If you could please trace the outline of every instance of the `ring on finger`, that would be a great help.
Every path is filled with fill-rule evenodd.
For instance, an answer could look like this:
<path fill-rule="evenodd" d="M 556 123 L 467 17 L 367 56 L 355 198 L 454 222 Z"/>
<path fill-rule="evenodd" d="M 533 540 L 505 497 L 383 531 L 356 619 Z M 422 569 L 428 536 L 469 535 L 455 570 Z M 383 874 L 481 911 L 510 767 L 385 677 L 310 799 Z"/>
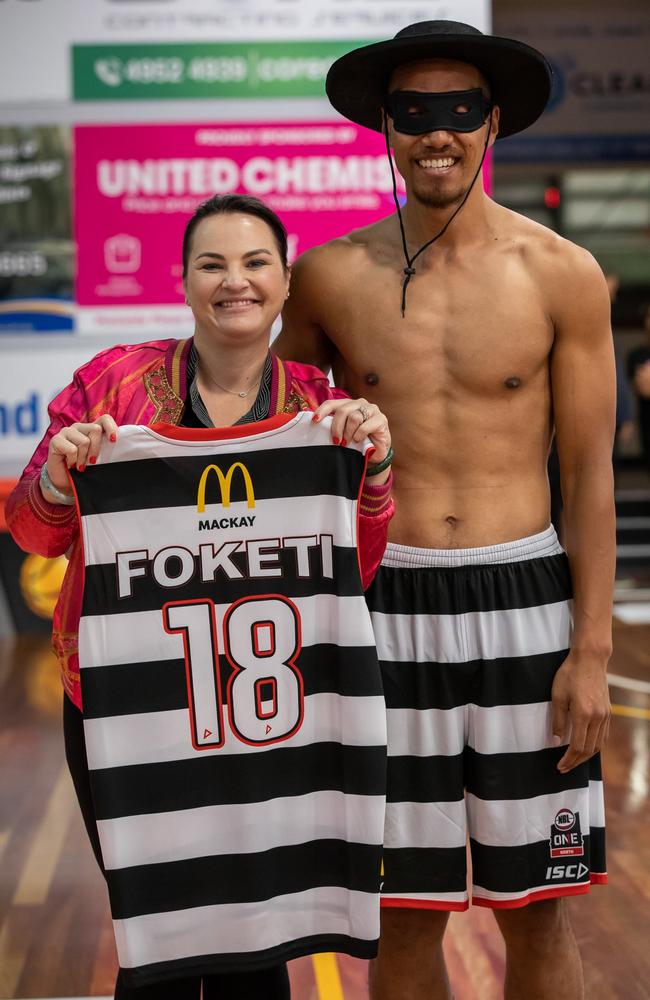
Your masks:
<path fill-rule="evenodd" d="M 362 423 L 369 419 L 370 414 L 368 409 L 363 405 L 362 405 L 357 408 L 360 413 L 361 413 L 362 417 Z"/>

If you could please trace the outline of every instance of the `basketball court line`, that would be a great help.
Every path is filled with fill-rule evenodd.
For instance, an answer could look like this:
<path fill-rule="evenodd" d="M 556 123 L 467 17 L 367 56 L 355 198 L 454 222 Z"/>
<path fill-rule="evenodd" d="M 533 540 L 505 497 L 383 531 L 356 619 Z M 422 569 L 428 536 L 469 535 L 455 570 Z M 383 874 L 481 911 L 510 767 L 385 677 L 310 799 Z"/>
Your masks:
<path fill-rule="evenodd" d="M 624 602 L 626 601 L 619 601 L 614 605 L 613 614 L 614 618 L 625 624 L 650 624 L 650 602 L 642 601 Z"/>
<path fill-rule="evenodd" d="M 312 955 L 312 961 L 319 1000 L 344 1000 L 344 996 L 336 956 L 332 953 Z"/>
<path fill-rule="evenodd" d="M 629 706 L 625 706 L 616 704 L 612 704 L 612 714 L 618 716 L 637 718 L 650 721 L 650 710 Z"/>
<path fill-rule="evenodd" d="M 646 694 L 650 694 L 650 682 L 638 679 L 631 678 L 616 674 L 608 673 L 608 682 L 610 686 L 633 691 L 639 693 Z"/>

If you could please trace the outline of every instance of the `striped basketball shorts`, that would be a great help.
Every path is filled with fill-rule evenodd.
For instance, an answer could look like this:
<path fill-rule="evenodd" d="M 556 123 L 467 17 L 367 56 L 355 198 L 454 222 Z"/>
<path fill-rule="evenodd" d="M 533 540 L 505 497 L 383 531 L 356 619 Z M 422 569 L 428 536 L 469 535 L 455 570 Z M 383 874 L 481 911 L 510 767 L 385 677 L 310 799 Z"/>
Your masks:
<path fill-rule="evenodd" d="M 571 585 L 568 562 L 552 528 L 528 538 L 489 547 L 460 550 L 433 550 L 390 544 L 368 597 L 383 675 L 388 721 L 388 786 L 382 900 L 384 906 L 461 910 L 468 907 L 467 838 L 472 852 L 472 902 L 489 907 L 519 907 L 536 900 L 587 892 L 591 883 L 606 883 L 603 789 L 598 756 L 562 776 L 555 768 L 566 748 L 553 746 L 551 692 L 555 673 L 567 655 L 571 631 Z"/>

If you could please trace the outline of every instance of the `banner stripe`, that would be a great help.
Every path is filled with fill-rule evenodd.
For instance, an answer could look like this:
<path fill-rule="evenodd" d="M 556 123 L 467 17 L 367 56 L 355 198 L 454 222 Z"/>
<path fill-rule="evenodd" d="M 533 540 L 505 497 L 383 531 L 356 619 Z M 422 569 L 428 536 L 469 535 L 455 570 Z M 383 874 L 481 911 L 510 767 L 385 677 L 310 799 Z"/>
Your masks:
<path fill-rule="evenodd" d="M 461 894 L 461 898 L 466 898 L 467 888 L 467 849 L 465 843 L 455 848 L 432 847 L 424 848 L 407 847 L 403 848 L 385 848 L 384 853 L 385 874 L 382 890 L 382 900 L 385 895 L 419 894 L 434 895 Z"/>
<path fill-rule="evenodd" d="M 379 615 L 401 615 L 408 608 L 409 615 L 457 615 L 460 610 L 464 613 L 498 611 L 557 604 L 572 599 L 572 586 L 566 553 L 533 558 L 519 562 L 486 564 L 479 566 L 437 567 L 433 570 L 416 570 L 409 568 L 387 568 L 381 567 L 368 593 L 368 600 L 371 613 Z M 477 586 L 477 573 L 480 573 L 481 586 Z"/>
<path fill-rule="evenodd" d="M 470 703 L 464 707 L 442 710 L 389 709 L 387 713 L 389 757 L 414 755 L 420 757 L 461 754 L 466 745 L 482 754 L 515 753 L 530 752 L 555 747 L 552 726 L 552 705 L 547 701 L 532 704 L 493 706 L 485 708 Z"/>
<path fill-rule="evenodd" d="M 99 822 L 102 845 L 102 856 L 107 869 L 181 861 L 197 857 L 234 854 L 240 851 L 246 855 L 278 847 L 298 845 L 304 841 L 303 823 L 314 815 L 319 815 L 318 831 L 321 840 L 336 839 L 345 830 L 351 843 L 376 844 L 376 830 L 382 828 L 384 809 L 383 797 L 344 795 L 339 791 L 328 789 L 300 796 L 287 797 L 265 802 L 211 806 L 194 809 L 181 809 L 157 815 L 154 822 L 150 815 L 128 816 Z"/>
<path fill-rule="evenodd" d="M 163 628 L 161 610 L 137 613 L 85 616 L 80 621 L 79 638 L 82 690 L 84 671 L 109 664 L 129 663 L 133 661 L 133 636 L 137 631 L 140 649 L 146 650 L 148 660 L 179 659 L 183 657 L 183 643 L 180 635 L 166 633 Z M 313 646 L 317 644 L 338 644 L 351 647 L 355 646 L 374 647 L 374 638 L 363 596 L 339 597 L 332 595 L 317 595 L 312 597 L 298 598 L 294 601 L 301 618 L 303 646 Z M 216 604 L 217 623 L 218 627 L 229 605 Z"/>
<path fill-rule="evenodd" d="M 464 614 L 396 615 L 387 616 L 373 611 L 371 616 L 380 660 L 430 662 L 465 662 L 471 660 L 538 655 L 568 648 L 571 634 L 571 611 L 569 602 L 562 601 L 552 604 L 514 609 L 470 612 Z"/>
<path fill-rule="evenodd" d="M 172 445 L 174 457 L 141 459 L 137 466 L 138 483 L 137 496 L 138 507 L 134 508 L 133 463 L 127 460 L 89 466 L 83 474 L 71 469 L 74 482 L 81 488 L 80 476 L 84 476 L 89 491 L 102 496 L 101 515 L 117 511 L 151 510 L 160 507 L 187 507 L 188 496 L 196 496 L 203 471 L 210 464 L 216 464 L 226 476 L 233 463 L 240 462 L 246 466 L 252 481 L 255 500 L 279 500 L 286 497 L 312 497 L 322 495 L 323 482 L 335 485 L 337 495 L 356 501 L 355 483 L 363 473 L 365 458 L 359 451 L 334 445 L 286 448 L 265 446 L 264 440 L 258 440 L 255 452 L 241 449 L 241 442 L 216 442 L 204 449 L 204 453 L 178 457 L 179 444 Z M 221 507 L 222 501 L 216 474 L 212 473 L 206 486 L 206 517 L 209 505 Z M 238 471 L 232 476 L 230 501 L 245 504 L 247 500 L 243 475 Z M 83 514 L 92 516 L 92 508 L 86 503 Z M 291 468 L 291 477 L 286 476 L 287 468 Z"/>
<path fill-rule="evenodd" d="M 121 958 L 121 967 L 148 966 L 129 978 L 129 985 L 141 985 L 156 981 L 160 974 L 157 963 L 164 962 L 164 970 L 169 969 L 169 978 L 192 974 L 197 968 L 206 970 L 202 974 L 257 968 L 321 950 L 326 942 L 336 949 L 360 958 L 374 958 L 379 930 L 379 909 L 376 895 L 327 886 L 278 897 L 278 905 L 284 918 L 282 923 L 268 918 L 268 900 L 236 904 L 213 905 L 178 911 L 154 913 L 114 922 L 115 934 Z M 254 942 L 242 940 L 240 929 L 242 920 L 253 923 L 258 929 L 257 940 L 247 953 L 241 946 Z M 177 962 L 169 961 L 166 944 L 172 937 L 176 943 Z"/>
<path fill-rule="evenodd" d="M 85 694 L 84 719 L 188 709 L 188 700 L 185 662 L 181 659 L 135 663 L 111 664 L 85 671 L 83 681 Z M 374 649 L 368 646 L 346 647 L 321 644 L 303 647 L 296 661 L 303 679 L 305 696 L 327 693 L 339 694 L 345 697 L 382 696 L 382 690 L 376 668 L 376 655 Z M 232 673 L 232 666 L 223 655 L 218 657 L 222 697 Z"/>
<path fill-rule="evenodd" d="M 560 792 L 553 795 L 540 795 L 521 800 L 485 800 L 468 793 L 466 798 L 451 802 L 392 802 L 387 805 L 385 841 L 386 848 L 426 848 L 430 845 L 432 828 L 436 830 L 436 846 L 442 848 L 457 848 L 465 845 L 467 826 L 476 841 L 486 846 L 516 847 L 522 844 L 535 843 L 540 839 L 540 832 L 549 827 L 553 818 L 566 804 L 566 793 Z M 605 819 L 602 796 L 602 782 L 590 781 L 589 786 L 572 793 L 571 808 L 582 817 L 588 817 L 591 827 L 604 827 Z"/>
<path fill-rule="evenodd" d="M 190 719 L 188 708 L 167 712 L 145 713 L 88 719 L 84 721 L 86 748 L 94 770 L 153 764 L 164 766 L 169 762 L 197 760 L 197 752 L 201 757 L 216 756 L 227 766 L 234 758 L 271 756 L 287 745 L 296 750 L 307 746 L 339 741 L 350 747 L 384 745 L 385 728 L 377 725 L 378 712 L 384 707 L 381 695 L 365 699 L 362 707 L 356 698 L 346 698 L 334 693 L 322 693 L 305 697 L 304 720 L 288 744 L 281 742 L 271 745 L 256 746 L 239 740 L 224 719 L 224 746 L 197 751 L 191 742 Z"/>
<path fill-rule="evenodd" d="M 485 800 L 469 794 L 467 798 L 467 809 L 470 829 L 474 840 L 486 847 L 516 847 L 537 842 L 548 826 L 548 837 L 550 837 L 550 824 L 558 812 L 566 806 L 566 795 L 563 791 L 547 795 L 537 795 L 524 800 Z M 601 782 L 590 781 L 588 786 L 573 792 L 571 798 L 571 809 L 580 815 L 583 824 L 594 827 L 604 827 L 605 821 Z"/>
<path fill-rule="evenodd" d="M 269 564 L 281 574 L 276 577 L 249 578 L 245 553 L 234 553 L 229 559 L 244 574 L 242 579 L 228 579 L 220 569 L 209 580 L 201 581 L 200 557 L 193 555 L 194 575 L 190 583 L 194 599 L 205 598 L 220 600 L 225 588 L 232 602 L 247 596 L 264 596 L 281 584 L 283 588 L 290 587 L 293 599 L 325 594 L 347 597 L 361 596 L 363 592 L 358 566 L 357 548 L 335 548 L 332 553 L 333 576 L 324 576 L 318 549 L 314 549 L 310 558 L 312 570 L 309 576 L 301 578 L 297 574 L 296 558 L 293 551 L 281 550 Z M 151 562 L 138 561 L 137 566 L 146 568 L 148 576 L 131 580 L 132 595 L 128 598 L 118 597 L 118 578 L 115 564 L 87 566 L 83 602 L 84 616 L 123 614 L 127 607 L 130 614 L 146 611 L 158 610 L 167 602 L 178 598 L 179 587 L 159 585 L 152 577 Z M 180 566 L 174 557 L 174 569 L 168 572 L 179 573 Z M 269 549 L 274 547 L 270 538 Z"/>
<path fill-rule="evenodd" d="M 152 555 L 170 545 L 185 547 L 197 554 L 199 545 L 211 543 L 217 550 L 225 539 L 239 538 L 243 541 L 271 536 L 279 538 L 310 536 L 317 532 L 332 534 L 334 546 L 354 547 L 356 535 L 356 504 L 348 499 L 324 493 L 312 498 L 308 505 L 302 497 L 287 497 L 279 504 L 256 497 L 254 508 L 249 508 L 246 501 L 232 499 L 228 508 L 216 501 L 216 494 L 208 500 L 204 513 L 198 513 L 195 499 L 192 506 L 180 506 L 169 508 L 161 507 L 147 511 L 146 547 Z M 105 514 L 87 514 L 82 517 L 87 565 L 114 563 L 117 539 L 120 551 L 142 550 L 144 538 L 141 515 L 125 510 Z M 238 522 L 236 529 L 229 526 L 231 518 Z M 212 525 L 216 521 L 218 526 L 206 528 L 205 523 Z M 227 528 L 221 525 L 221 520 L 229 522 Z"/>
<path fill-rule="evenodd" d="M 114 919 L 125 919 L 153 912 L 175 911 L 193 907 L 254 902 L 333 885 L 352 890 L 372 894 L 378 891 L 381 845 L 361 845 L 333 839 L 281 847 L 251 854 L 216 855 L 173 862 L 119 869 L 107 870 L 106 876 Z"/>
<path fill-rule="evenodd" d="M 516 705 L 550 700 L 552 685 L 555 673 L 566 657 L 568 650 L 563 649 L 535 655 L 470 660 L 460 663 L 398 661 L 381 660 L 381 666 L 387 707 L 391 709 L 450 709 L 472 703 L 485 708 L 500 705 Z"/>
<path fill-rule="evenodd" d="M 177 788 L 184 787 L 183 808 L 197 808 L 202 806 L 254 802 L 305 794 L 326 789 L 337 789 L 347 794 L 367 796 L 382 795 L 385 787 L 385 748 L 347 747 L 331 743 L 321 743 L 294 749 L 279 745 L 263 753 L 219 756 L 208 751 L 193 759 L 160 764 L 133 765 L 119 769 L 119 777 L 112 768 L 93 771 L 91 777 L 97 819 L 108 819 L 120 816 L 169 812 L 179 807 Z"/>
<path fill-rule="evenodd" d="M 390 757 L 388 773 L 388 801 L 443 802 L 459 800 L 464 789 L 484 800 L 524 800 L 530 797 L 531 789 L 537 795 L 550 795 L 564 791 L 587 787 L 590 775 L 588 762 L 564 774 L 559 773 L 556 766 L 566 749 L 562 747 L 519 753 L 479 754 L 468 746 L 464 752 L 453 756 L 420 757 L 414 756 Z"/>

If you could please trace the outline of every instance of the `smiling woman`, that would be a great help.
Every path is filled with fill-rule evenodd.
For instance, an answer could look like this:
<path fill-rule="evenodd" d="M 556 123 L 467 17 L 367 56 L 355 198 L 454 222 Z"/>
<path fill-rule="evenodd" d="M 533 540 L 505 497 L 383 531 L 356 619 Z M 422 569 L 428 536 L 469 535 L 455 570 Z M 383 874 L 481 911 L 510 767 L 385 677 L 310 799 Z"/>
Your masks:
<path fill-rule="evenodd" d="M 51 424 L 5 507 L 8 527 L 21 548 L 47 556 L 68 554 L 69 563 L 54 617 L 53 646 L 60 659 L 65 690 L 64 728 L 67 758 L 93 850 L 103 873 L 105 865 L 88 770 L 77 638 L 84 597 L 84 556 L 78 511 L 70 487 L 69 470 L 93 469 L 75 481 L 91 485 L 109 473 L 101 498 L 120 496 L 135 509 L 137 550 L 121 565 L 123 598 L 150 578 L 166 599 L 201 566 L 201 584 L 217 602 L 223 602 L 225 584 L 242 581 L 241 601 L 248 602 L 257 577 L 282 577 L 305 589 L 305 579 L 317 569 L 329 598 L 338 578 L 357 578 L 360 599 L 382 560 L 391 512 L 390 436 L 386 419 L 375 405 L 332 388 L 321 370 L 279 359 L 269 349 L 271 328 L 290 290 L 286 232 L 279 218 L 257 199 L 227 194 L 202 203 L 188 223 L 182 247 L 185 296 L 196 320 L 193 338 L 117 346 L 100 354 L 76 372 L 72 382 L 50 405 Z M 134 492 L 143 488 L 142 477 L 132 472 L 117 486 L 123 448 L 139 429 L 130 425 L 159 425 L 156 434 L 182 451 L 181 461 L 191 463 L 200 445 L 209 464 L 222 443 L 231 457 L 235 444 L 250 453 L 245 460 L 261 463 L 268 492 L 271 448 L 260 440 L 295 424 L 303 452 L 321 444 L 317 460 L 297 465 L 285 482 L 302 477 L 308 506 L 336 499 L 341 483 L 322 457 L 327 451 L 335 465 L 355 460 L 368 437 L 374 447 L 373 465 L 362 459 L 350 497 L 357 513 L 352 568 L 340 573 L 340 547 L 300 500 L 301 536 L 293 519 L 286 531 L 274 523 L 278 539 L 248 537 L 259 512 L 247 514 L 256 501 L 251 483 L 245 515 L 198 520 L 188 547 L 170 546 L 166 531 L 161 552 L 152 550 L 152 573 L 148 574 L 149 552 L 139 535 L 149 527 Z M 260 947 L 257 923 L 251 945 L 238 912 L 232 955 L 201 954 L 181 968 L 165 960 L 147 969 L 156 994 L 136 985 L 132 967 L 119 972 L 115 995 L 118 1000 L 158 999 L 193 1000 L 230 996 L 284 1000 L 290 995 L 284 959 L 297 955 L 295 937 L 246 961 Z M 173 506 L 164 455 L 138 464 L 147 469 L 147 489 L 155 467 L 164 467 L 163 487 L 154 491 L 175 532 L 182 504 Z M 127 691 L 118 718 L 142 718 L 146 713 L 132 703 L 137 690 L 159 697 L 161 677 L 156 671 Z M 165 925 L 168 952 L 187 954 L 189 931 Z M 281 878 L 264 903 L 264 914 L 249 918 L 273 926 L 272 902 L 291 889 Z M 222 508 L 230 507 L 230 478 L 243 463 L 235 461 L 223 477 Z M 191 480 L 189 502 L 202 514 L 206 498 Z M 177 907 L 183 911 L 197 905 L 183 881 Z M 297 669 L 282 661 L 277 668 L 296 686 Z M 180 634 L 185 626 L 174 618 L 165 625 L 165 634 Z M 307 908 L 304 926 L 320 929 L 319 918 Z M 186 831 L 180 828 L 175 846 L 186 852 Z M 146 843 L 161 824 L 144 822 Z M 321 938 L 314 932 L 308 950 L 317 952 Z M 180 715 L 193 712 L 187 693 Z M 94 713 L 84 686 L 88 723 Z M 185 792 L 180 780 L 170 791 L 173 797 Z M 275 653 L 255 646 L 257 659 Z M 210 678 L 214 681 L 214 665 L 203 656 Z M 228 636 L 238 642 L 233 616 Z M 208 849 L 198 829 L 200 856 Z M 256 826 L 242 806 L 244 825 Z M 284 517 L 292 517 L 289 502 L 283 500 Z M 264 674 L 257 694 L 270 687 Z M 242 634 L 250 646 L 252 632 L 247 626 Z M 324 482 L 309 479 L 312 466 Z M 286 619 L 288 605 L 275 601 Z M 298 411 L 314 411 L 311 421 Z M 113 870 L 107 854 L 108 882 Z M 139 798 L 133 812 L 143 812 Z M 123 664 L 119 656 L 106 662 Z"/>
<path fill-rule="evenodd" d="M 196 318 L 194 341 L 197 357 L 195 388 L 213 425 L 233 424 L 250 410 L 249 395 L 263 380 L 272 325 L 289 293 L 289 276 L 286 233 L 278 218 L 261 202 L 245 196 L 217 196 L 202 204 L 188 224 L 183 242 L 183 279 L 187 302 Z"/>

